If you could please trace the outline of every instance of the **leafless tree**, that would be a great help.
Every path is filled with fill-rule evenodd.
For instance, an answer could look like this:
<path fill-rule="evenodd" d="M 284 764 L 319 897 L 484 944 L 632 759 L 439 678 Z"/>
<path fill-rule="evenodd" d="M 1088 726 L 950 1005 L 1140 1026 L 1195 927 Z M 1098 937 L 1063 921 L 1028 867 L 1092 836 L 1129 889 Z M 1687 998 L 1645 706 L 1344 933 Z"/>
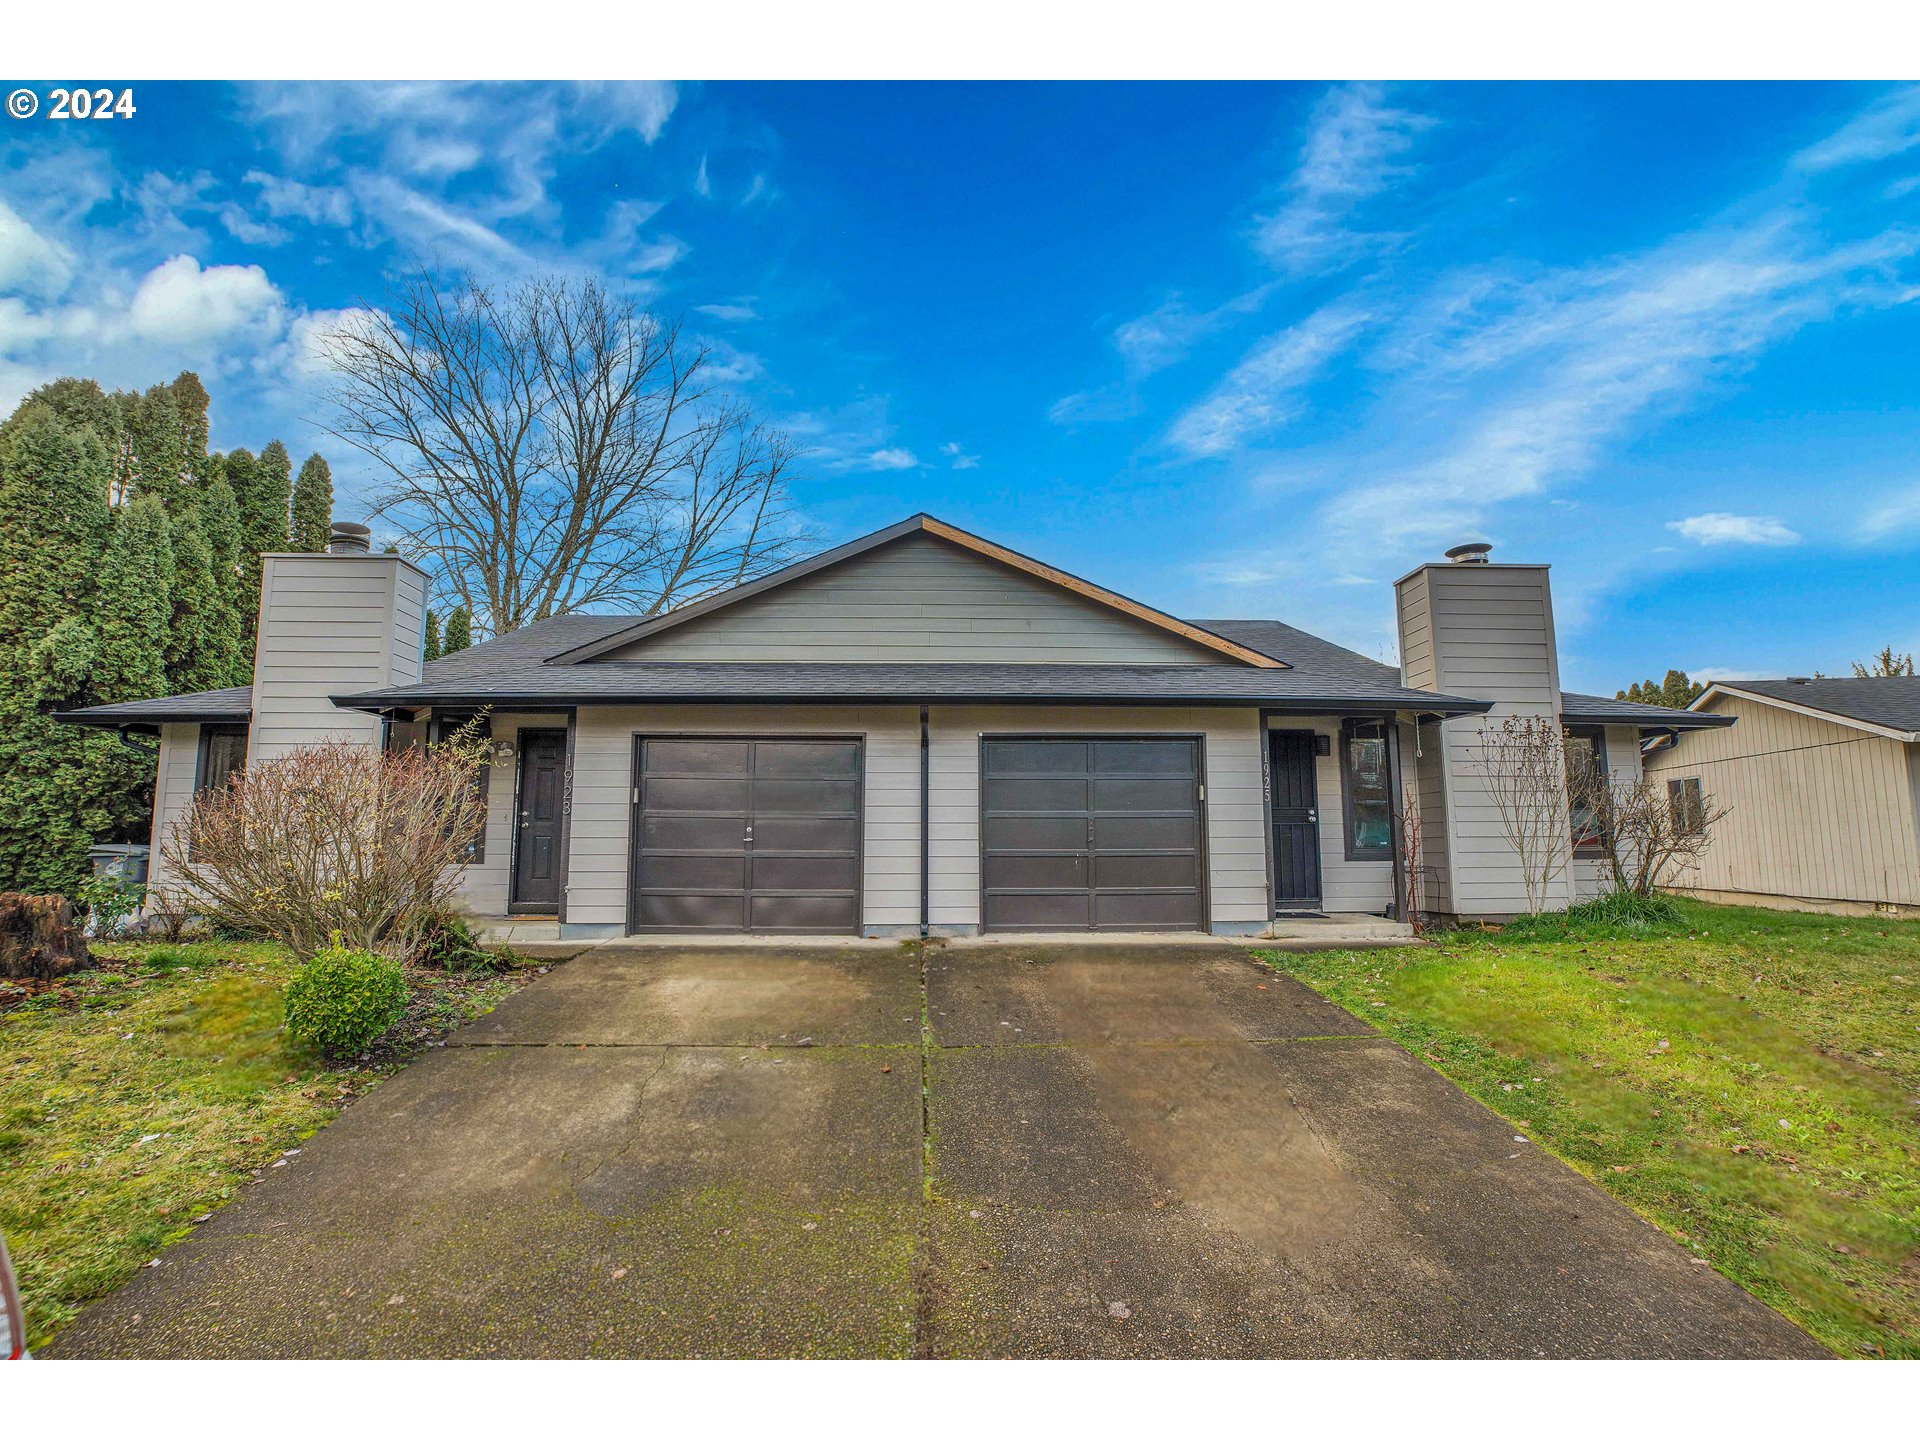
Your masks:
<path fill-rule="evenodd" d="M 301 747 L 275 759 L 250 764 L 223 789 L 205 792 L 162 839 L 162 856 L 195 910 L 216 923 L 271 935 L 306 959 L 336 931 L 355 949 L 384 945 L 407 956 L 419 924 L 448 905 L 471 845 L 485 822 L 485 807 L 474 781 L 487 749 L 475 727 L 433 747 L 417 746 L 384 753 L 365 745 L 340 741 Z"/>
<path fill-rule="evenodd" d="M 1518 859 L 1529 913 L 1539 915 L 1556 880 L 1564 873 L 1570 857 L 1568 774 L 1561 726 L 1551 717 L 1510 715 L 1484 725 L 1474 769 L 1486 779 L 1489 796 L 1496 808 L 1503 834 Z"/>
<path fill-rule="evenodd" d="M 403 531 L 443 584 L 491 635 L 555 615 L 608 605 L 648 615 L 780 567 L 805 543 L 788 514 L 786 483 L 795 452 L 785 434 L 758 423 L 745 405 L 713 391 L 708 348 L 591 279 L 547 276 L 499 291 L 463 274 L 446 283 L 427 268 L 394 285 L 383 308 L 361 310 L 319 340 L 334 380 L 332 432 L 374 459 L 386 476 L 375 511 Z"/>
<path fill-rule="evenodd" d="M 1700 789 L 1683 787 L 1676 796 L 1661 780 L 1608 774 L 1602 766 L 1589 763 L 1570 766 L 1568 781 L 1574 804 L 1582 809 L 1608 863 L 1614 888 L 1646 898 L 1696 862 L 1710 844 L 1716 827 L 1732 812 Z"/>

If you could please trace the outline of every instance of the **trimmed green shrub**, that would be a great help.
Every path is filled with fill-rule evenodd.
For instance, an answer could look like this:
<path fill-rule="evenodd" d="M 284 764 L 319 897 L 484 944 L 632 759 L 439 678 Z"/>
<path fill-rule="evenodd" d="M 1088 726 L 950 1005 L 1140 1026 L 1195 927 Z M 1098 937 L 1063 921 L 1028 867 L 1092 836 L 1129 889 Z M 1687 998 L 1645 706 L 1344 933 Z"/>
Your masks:
<path fill-rule="evenodd" d="M 1502 938 L 1545 941 L 1572 938 L 1636 938 L 1683 933 L 1687 927 L 1681 908 L 1667 895 L 1640 896 L 1627 889 L 1608 893 L 1557 912 L 1549 912 L 1513 921 L 1501 927 Z"/>
<path fill-rule="evenodd" d="M 391 959 L 346 947 L 337 931 L 329 944 L 298 970 L 284 989 L 286 1033 L 298 1043 L 335 1059 L 346 1058 L 362 1053 L 402 1015 L 408 999 L 408 989 L 401 966 Z"/>
<path fill-rule="evenodd" d="M 449 911 L 430 914 L 416 929 L 410 959 L 416 965 L 448 971 L 467 971 L 503 968 L 509 957 L 490 952 L 482 947 L 473 930 L 463 918 Z"/>

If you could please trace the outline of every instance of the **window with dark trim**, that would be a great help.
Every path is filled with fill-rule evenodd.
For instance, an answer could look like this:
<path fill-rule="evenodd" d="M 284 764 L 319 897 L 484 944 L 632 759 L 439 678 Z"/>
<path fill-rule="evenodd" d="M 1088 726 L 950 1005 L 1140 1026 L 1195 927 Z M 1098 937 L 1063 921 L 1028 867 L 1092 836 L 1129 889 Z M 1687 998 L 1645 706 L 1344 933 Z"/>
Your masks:
<path fill-rule="evenodd" d="M 429 743 L 439 743 L 477 719 L 479 732 L 483 737 L 491 737 L 491 720 L 471 710 L 436 712 L 428 726 Z M 483 812 L 487 808 L 492 764 L 490 759 L 480 767 L 474 781 L 475 791 Z M 486 831 L 484 824 L 470 848 L 465 863 L 479 864 L 485 861 Z"/>
<path fill-rule="evenodd" d="M 1571 833 L 1576 854 L 1599 854 L 1604 848 L 1604 837 L 1599 820 L 1577 797 L 1577 781 L 1586 776 L 1604 778 L 1608 773 L 1604 728 L 1597 726 L 1568 726 L 1565 730 L 1565 747 L 1568 778 Z"/>
<path fill-rule="evenodd" d="M 200 726 L 196 757 L 194 800 L 204 793 L 226 790 L 233 777 L 244 768 L 249 728 L 246 724 L 204 724 Z M 193 832 L 188 830 L 188 860 L 193 861 L 198 858 Z"/>
<path fill-rule="evenodd" d="M 1386 729 L 1383 721 L 1349 719 L 1342 723 L 1339 757 L 1343 799 L 1345 852 L 1348 860 L 1391 860 L 1393 824 Z"/>
<path fill-rule="evenodd" d="M 1669 803 L 1675 827 L 1681 834 L 1696 835 L 1703 833 L 1705 828 L 1703 795 L 1700 780 L 1696 778 L 1668 780 Z"/>

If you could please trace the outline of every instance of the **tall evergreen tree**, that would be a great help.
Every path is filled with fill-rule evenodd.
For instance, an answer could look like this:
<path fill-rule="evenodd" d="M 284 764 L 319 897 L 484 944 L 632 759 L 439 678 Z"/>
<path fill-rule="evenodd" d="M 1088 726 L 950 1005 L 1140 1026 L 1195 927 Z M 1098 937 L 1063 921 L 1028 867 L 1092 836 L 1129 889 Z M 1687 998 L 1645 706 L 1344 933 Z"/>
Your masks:
<path fill-rule="evenodd" d="M 1867 662 L 1854 662 L 1852 667 L 1855 678 L 1887 678 L 1912 677 L 1916 674 L 1914 656 L 1910 653 L 1896 652 L 1890 645 L 1885 647 Z"/>
<path fill-rule="evenodd" d="M 451 655 L 471 646 L 471 619 L 465 606 L 459 606 L 451 612 L 446 623 L 441 655 Z"/>
<path fill-rule="evenodd" d="M 187 482 L 186 458 L 183 447 L 183 423 L 171 385 L 154 385 L 142 394 L 121 397 L 124 422 L 132 459 L 135 493 L 158 497 L 169 511 L 177 511 L 192 502 L 192 491 Z"/>
<path fill-rule="evenodd" d="M 1626 690 L 1616 691 L 1616 699 L 1677 709 L 1685 709 L 1705 691 L 1705 685 L 1690 679 L 1685 672 L 1670 668 L 1663 680 L 1658 682 L 1651 679 L 1633 684 Z"/>
<path fill-rule="evenodd" d="M 242 551 L 241 528 L 238 506 L 224 475 L 219 475 L 204 487 L 197 515 L 207 545 L 214 581 L 214 604 L 208 624 L 211 684 L 202 688 L 217 688 L 251 683 L 253 664 L 249 617 L 258 614 L 257 574 L 252 591 L 248 589 L 248 574 Z"/>
<path fill-rule="evenodd" d="M 172 613 L 166 636 L 164 659 L 170 690 L 177 694 L 227 686 L 233 667 L 230 636 L 226 635 L 220 623 L 224 600 L 203 525 L 200 505 L 187 510 L 171 527 L 173 562 Z"/>
<path fill-rule="evenodd" d="M 430 609 L 426 611 L 424 640 L 423 661 L 430 662 L 441 657 L 443 650 L 439 617 L 435 611 Z"/>
<path fill-rule="evenodd" d="M 120 509 L 98 571 L 98 594 L 89 617 L 97 633 L 97 654 L 89 687 L 101 703 L 144 699 L 167 693 L 166 654 L 173 611 L 174 559 L 166 508 L 158 495 L 146 494 Z"/>
<path fill-rule="evenodd" d="M 181 428 L 180 447 L 187 478 L 194 487 L 204 486 L 211 479 L 208 450 L 210 434 L 209 416 L 210 396 L 194 371 L 183 371 L 172 383 L 171 388 Z"/>
<path fill-rule="evenodd" d="M 292 472 L 289 452 L 279 440 L 272 440 L 261 453 L 258 462 L 260 480 L 257 515 L 248 515 L 249 541 L 259 554 L 285 552 L 289 546 Z"/>
<path fill-rule="evenodd" d="M 295 551 L 311 553 L 325 552 L 329 541 L 332 513 L 332 489 L 329 465 L 317 452 L 303 463 L 292 492 L 291 511 L 290 548 Z"/>

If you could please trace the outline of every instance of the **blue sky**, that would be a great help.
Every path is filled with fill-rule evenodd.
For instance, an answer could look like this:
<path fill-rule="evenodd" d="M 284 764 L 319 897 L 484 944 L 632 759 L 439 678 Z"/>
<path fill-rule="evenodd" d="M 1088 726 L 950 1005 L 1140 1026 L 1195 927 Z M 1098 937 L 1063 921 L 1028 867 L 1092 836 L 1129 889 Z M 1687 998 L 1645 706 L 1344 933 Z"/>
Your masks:
<path fill-rule="evenodd" d="M 61 372 L 138 385 L 196 366 L 215 395 L 214 444 L 322 448 L 342 476 L 341 515 L 367 477 L 320 429 L 328 413 L 311 337 L 381 292 L 388 272 L 421 254 L 498 279 L 550 268 L 597 272 L 688 319 L 730 383 L 809 448 L 794 499 L 825 540 L 845 539 L 922 508 L 1185 616 L 1275 616 L 1391 659 L 1391 580 L 1460 539 L 1492 539 L 1497 558 L 1552 562 L 1565 683 L 1606 692 L 1673 664 L 1707 675 L 1833 672 L 1886 643 L 1919 651 L 1920 88 L 1842 85 L 763 85 L 485 86 L 138 84 L 132 120 L 0 125 L 0 404 Z"/>

